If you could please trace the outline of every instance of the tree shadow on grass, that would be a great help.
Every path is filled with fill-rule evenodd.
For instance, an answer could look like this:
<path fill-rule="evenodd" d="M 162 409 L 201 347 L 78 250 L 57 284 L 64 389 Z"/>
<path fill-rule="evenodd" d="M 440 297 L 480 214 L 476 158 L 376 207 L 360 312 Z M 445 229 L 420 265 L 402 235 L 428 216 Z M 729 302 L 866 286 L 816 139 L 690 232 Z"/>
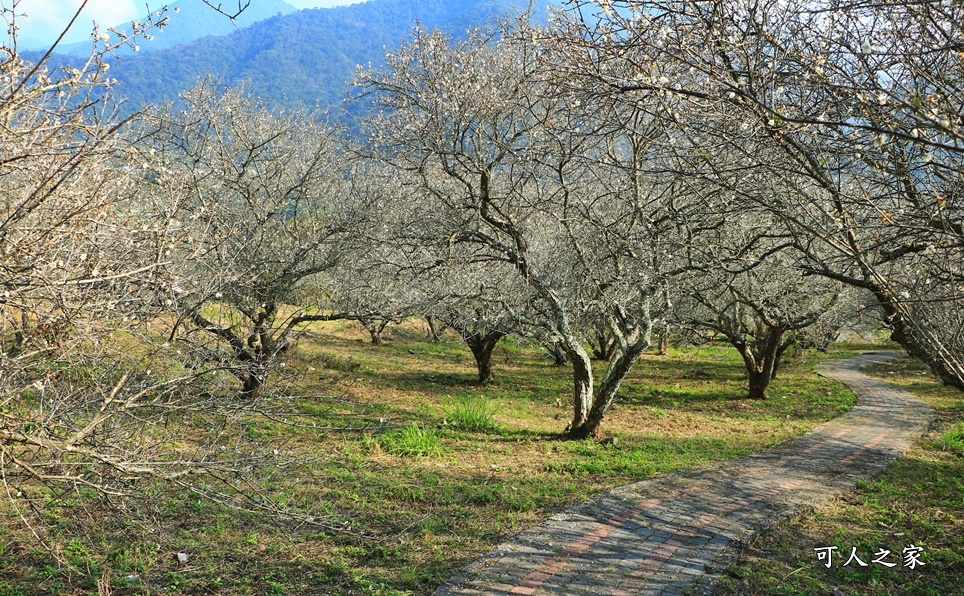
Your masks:
<path fill-rule="evenodd" d="M 419 387 L 424 386 L 429 389 L 434 389 L 438 387 L 481 387 L 485 385 L 479 382 L 478 375 L 469 373 L 456 373 L 426 370 L 421 371 L 394 373 L 383 373 L 378 376 L 393 385 L 398 383 L 408 387 Z"/>

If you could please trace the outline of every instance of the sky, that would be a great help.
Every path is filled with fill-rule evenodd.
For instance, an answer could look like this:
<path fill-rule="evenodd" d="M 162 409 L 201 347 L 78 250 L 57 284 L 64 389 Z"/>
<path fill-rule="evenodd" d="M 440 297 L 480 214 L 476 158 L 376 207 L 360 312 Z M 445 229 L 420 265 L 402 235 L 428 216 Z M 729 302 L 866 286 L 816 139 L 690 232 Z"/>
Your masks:
<path fill-rule="evenodd" d="M 32 45 L 37 42 L 50 43 L 56 38 L 74 15 L 83 0 L 0 0 L 0 5 L 6 15 L 15 2 L 17 15 L 27 14 L 27 18 L 17 17 L 16 22 L 20 30 L 19 35 L 25 45 Z M 65 38 L 66 41 L 81 41 L 89 36 L 92 20 L 106 27 L 144 16 L 147 13 L 144 0 L 88 0 L 87 6 L 75 25 Z M 360 0 L 285 0 L 297 8 L 329 7 L 353 3 Z M 152 0 L 147 3 L 152 9 L 172 2 L 161 0 Z M 234 0 L 218 0 L 228 7 Z M 180 2 L 200 2 L 203 0 L 180 0 Z M 260 0 L 251 0 L 252 5 Z"/>

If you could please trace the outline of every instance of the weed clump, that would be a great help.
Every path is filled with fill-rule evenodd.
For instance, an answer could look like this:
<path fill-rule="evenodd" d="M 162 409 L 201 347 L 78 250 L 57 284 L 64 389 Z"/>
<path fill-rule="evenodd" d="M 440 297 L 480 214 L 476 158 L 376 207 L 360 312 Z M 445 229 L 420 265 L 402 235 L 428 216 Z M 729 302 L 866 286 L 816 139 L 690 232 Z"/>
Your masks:
<path fill-rule="evenodd" d="M 484 397 L 480 396 L 475 398 L 465 397 L 460 400 L 454 408 L 446 412 L 448 423 L 461 430 L 497 433 L 503 431 L 503 426 L 495 420 L 494 416 L 499 408 Z"/>
<path fill-rule="evenodd" d="M 442 455 L 443 450 L 438 432 L 432 429 L 423 428 L 413 424 L 382 434 L 378 439 L 378 443 L 386 452 L 400 456 L 438 456 Z"/>
<path fill-rule="evenodd" d="M 939 445 L 943 450 L 953 452 L 964 457 L 964 421 L 960 421 L 949 428 L 946 432 L 942 434 Z"/>

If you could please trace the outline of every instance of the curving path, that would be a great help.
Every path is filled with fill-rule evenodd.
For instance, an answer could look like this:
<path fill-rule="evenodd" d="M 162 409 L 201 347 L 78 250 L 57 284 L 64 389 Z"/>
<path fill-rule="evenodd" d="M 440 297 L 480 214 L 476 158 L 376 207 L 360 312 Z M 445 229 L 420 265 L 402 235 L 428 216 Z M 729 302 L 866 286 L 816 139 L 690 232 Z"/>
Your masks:
<path fill-rule="evenodd" d="M 611 596 L 681 594 L 686 587 L 696 594 L 707 594 L 750 537 L 781 520 L 792 517 L 853 487 L 857 480 L 877 473 L 904 451 L 933 418 L 931 408 L 904 389 L 859 374 L 858 369 L 869 364 L 895 358 L 898 354 L 874 353 L 819 366 L 818 373 L 847 384 L 858 396 L 857 405 L 849 412 L 785 443 L 748 456 L 713 466 L 629 484 L 552 517 L 536 527 L 522 533 L 475 562 L 437 589 L 434 596 L 465 595 L 607 595 Z"/>

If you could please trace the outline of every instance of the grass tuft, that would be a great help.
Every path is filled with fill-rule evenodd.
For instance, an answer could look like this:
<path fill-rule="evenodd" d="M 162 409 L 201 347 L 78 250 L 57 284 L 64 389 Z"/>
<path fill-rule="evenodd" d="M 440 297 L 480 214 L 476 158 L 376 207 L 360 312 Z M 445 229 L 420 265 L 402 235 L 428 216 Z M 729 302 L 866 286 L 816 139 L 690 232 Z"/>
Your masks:
<path fill-rule="evenodd" d="M 961 421 L 951 427 L 943 433 L 939 442 L 940 447 L 946 451 L 951 451 L 959 455 L 964 455 L 964 421 Z"/>
<path fill-rule="evenodd" d="M 383 449 L 389 453 L 400 456 L 440 456 L 443 452 L 439 434 L 433 430 L 420 427 L 416 424 L 412 424 L 386 433 L 379 437 L 379 442 Z"/>
<path fill-rule="evenodd" d="M 495 433 L 503 431 L 503 426 L 495 420 L 494 416 L 499 408 L 482 395 L 477 397 L 462 397 L 456 406 L 447 412 L 447 419 L 450 424 L 461 430 Z"/>

